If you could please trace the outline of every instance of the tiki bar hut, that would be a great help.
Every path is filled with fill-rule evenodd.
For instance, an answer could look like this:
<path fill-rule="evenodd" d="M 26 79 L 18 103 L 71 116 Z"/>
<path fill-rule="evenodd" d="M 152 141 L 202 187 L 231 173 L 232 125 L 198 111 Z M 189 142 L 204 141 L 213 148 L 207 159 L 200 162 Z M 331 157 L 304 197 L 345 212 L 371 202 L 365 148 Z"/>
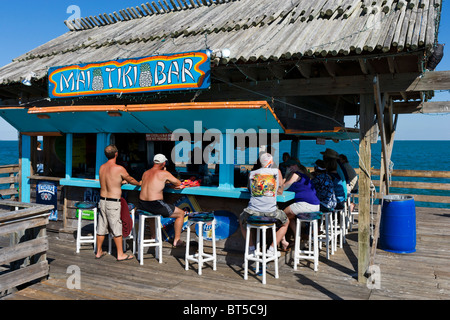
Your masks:
<path fill-rule="evenodd" d="M 40 185 L 52 183 L 56 186 L 58 214 L 48 227 L 62 233 L 72 233 L 76 228 L 74 202 L 95 199 L 99 191 L 98 170 L 105 161 L 104 148 L 112 142 L 118 146 L 121 162 L 137 180 L 151 165 L 154 154 L 163 153 L 168 157 L 177 145 L 173 134 L 186 134 L 193 141 L 205 141 L 196 146 L 201 150 L 212 141 L 205 138 L 206 132 L 218 134 L 226 157 L 234 154 L 237 134 L 258 133 L 257 149 L 263 147 L 276 154 L 280 140 L 291 140 L 291 155 L 296 158 L 302 140 L 319 139 L 359 139 L 359 170 L 358 279 L 364 281 L 370 258 L 369 217 L 370 211 L 371 143 L 380 136 L 382 144 L 381 193 L 389 193 L 389 179 L 385 178 L 391 153 L 398 114 L 443 112 L 448 109 L 448 103 L 430 103 L 434 90 L 450 90 L 450 71 L 433 72 L 443 53 L 437 39 L 442 0 L 293 0 L 289 1 L 257 0 L 162 0 L 147 2 L 139 6 L 64 22 L 69 29 L 66 33 L 15 59 L 9 64 L 0 68 L 0 116 L 18 130 L 20 147 L 20 202 L 34 202 Z M 222 161 L 209 170 L 208 180 L 204 174 L 201 186 L 166 192 L 167 200 L 174 202 L 185 196 L 203 210 L 227 210 L 237 217 L 248 202 L 249 194 L 246 188 L 244 163 Z M 182 160 L 171 163 L 173 172 L 181 178 L 200 173 L 201 165 L 181 168 Z M 37 138 L 42 136 L 45 161 L 43 171 L 38 171 Z M 359 116 L 359 129 L 345 127 L 344 116 Z M 123 185 L 129 201 L 136 201 L 139 191 L 135 186 Z M 286 192 L 277 200 L 283 204 L 294 198 L 293 193 Z M 227 246 L 242 248 L 242 243 L 227 242 Z"/>

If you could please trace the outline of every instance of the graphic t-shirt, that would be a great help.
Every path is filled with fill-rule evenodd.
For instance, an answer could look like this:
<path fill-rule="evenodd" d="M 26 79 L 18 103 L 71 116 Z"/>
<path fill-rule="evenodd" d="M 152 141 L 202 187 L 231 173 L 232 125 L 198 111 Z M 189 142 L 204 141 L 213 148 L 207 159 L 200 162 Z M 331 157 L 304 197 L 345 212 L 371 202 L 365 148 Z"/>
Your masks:
<path fill-rule="evenodd" d="M 277 208 L 277 191 L 279 186 L 279 182 L 278 169 L 266 168 L 263 168 L 250 172 L 249 179 L 249 189 L 251 196 L 248 206 L 248 208 L 256 211 L 263 212 L 274 212 Z"/>

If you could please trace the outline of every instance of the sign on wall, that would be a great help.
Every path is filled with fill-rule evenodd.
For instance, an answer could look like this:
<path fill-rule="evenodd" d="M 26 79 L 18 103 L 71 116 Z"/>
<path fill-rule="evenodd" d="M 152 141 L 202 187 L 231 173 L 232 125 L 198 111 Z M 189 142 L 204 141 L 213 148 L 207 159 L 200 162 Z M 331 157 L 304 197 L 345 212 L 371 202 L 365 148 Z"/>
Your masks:
<path fill-rule="evenodd" d="M 57 184 L 53 182 L 43 181 L 39 181 L 36 186 L 36 204 L 54 205 L 54 209 L 50 211 L 49 220 L 53 221 L 57 221 L 58 217 L 57 206 L 58 201 L 57 196 Z"/>
<path fill-rule="evenodd" d="M 158 55 L 149 57 L 82 64 L 50 68 L 48 72 L 49 98 L 68 98 L 80 96 L 94 96 L 101 95 L 142 93 L 146 92 L 188 90 L 197 89 L 207 89 L 210 85 L 210 60 L 207 50 L 167 55 Z"/>

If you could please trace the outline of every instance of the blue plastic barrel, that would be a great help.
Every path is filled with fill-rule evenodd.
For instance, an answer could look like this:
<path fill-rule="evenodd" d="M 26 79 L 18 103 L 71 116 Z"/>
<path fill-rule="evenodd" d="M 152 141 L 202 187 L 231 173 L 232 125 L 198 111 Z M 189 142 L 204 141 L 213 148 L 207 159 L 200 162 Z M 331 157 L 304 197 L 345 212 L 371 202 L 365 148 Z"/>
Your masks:
<path fill-rule="evenodd" d="M 411 253 L 416 251 L 416 215 L 415 204 L 413 196 L 393 195 L 383 196 L 382 212 L 380 224 L 380 229 L 379 248 L 386 251 L 397 253 Z"/>

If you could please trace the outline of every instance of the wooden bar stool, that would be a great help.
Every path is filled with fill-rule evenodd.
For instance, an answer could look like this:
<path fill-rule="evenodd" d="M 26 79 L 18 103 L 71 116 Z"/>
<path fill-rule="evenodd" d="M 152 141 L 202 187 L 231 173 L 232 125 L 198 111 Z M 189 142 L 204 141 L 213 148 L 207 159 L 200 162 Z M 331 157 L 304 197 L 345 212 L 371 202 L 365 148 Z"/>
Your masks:
<path fill-rule="evenodd" d="M 248 280 L 248 261 L 256 261 L 256 273 L 259 273 L 259 263 L 262 263 L 262 283 L 266 285 L 266 266 L 268 262 L 274 261 L 275 267 L 275 278 L 279 278 L 278 271 L 278 257 L 277 246 L 274 246 L 274 250 L 273 254 L 267 254 L 266 231 L 271 228 L 272 232 L 272 236 L 274 243 L 276 238 L 276 219 L 270 217 L 250 216 L 247 221 L 246 233 L 245 254 L 244 259 L 245 263 L 244 272 L 244 280 Z M 252 228 L 256 230 L 256 235 L 255 252 L 250 255 L 249 248 L 250 236 Z"/>
<path fill-rule="evenodd" d="M 76 202 L 75 205 L 78 217 L 77 235 L 76 242 L 76 253 L 79 253 L 80 251 L 81 244 L 86 243 L 92 243 L 94 246 L 94 253 L 96 252 L 97 246 L 96 236 L 97 234 L 97 203 L 89 202 Z M 92 210 L 93 212 L 94 230 L 93 235 L 83 236 L 81 234 L 83 214 L 83 210 Z"/>
<path fill-rule="evenodd" d="M 216 248 L 215 225 L 215 220 L 213 212 L 209 213 L 201 213 L 192 215 L 188 217 L 188 223 L 191 223 L 187 229 L 186 249 L 185 258 L 185 270 L 189 270 L 189 261 L 196 262 L 198 263 L 198 274 L 201 275 L 204 262 L 213 261 L 213 270 L 216 271 Z M 198 253 L 193 254 L 191 255 L 189 251 L 190 243 L 190 234 L 191 230 L 190 225 L 193 224 L 198 225 Z M 211 237 L 213 252 L 212 254 L 208 254 L 204 252 L 204 241 L 203 230 L 204 224 L 207 224 L 210 223 L 211 229 Z"/>
<path fill-rule="evenodd" d="M 319 251 L 318 219 L 319 221 L 322 216 L 322 212 L 313 212 L 309 213 L 301 213 L 296 215 L 297 219 L 295 239 L 294 262 L 294 270 L 297 270 L 297 265 L 300 259 L 306 259 L 313 260 L 314 264 L 314 271 L 318 271 Z M 301 227 L 302 223 L 309 223 L 308 249 L 302 250 L 300 244 L 301 246 Z"/>
<path fill-rule="evenodd" d="M 132 221 L 132 229 L 130 233 L 127 237 L 123 237 L 123 247 L 124 253 L 126 250 L 126 240 L 130 239 L 132 240 L 133 248 L 133 256 L 136 252 L 136 240 L 135 219 L 136 208 L 134 204 L 130 203 L 128 203 L 128 207 Z M 111 254 L 112 244 L 112 238 L 113 238 L 110 233 L 109 236 L 108 253 Z"/>
<path fill-rule="evenodd" d="M 137 212 L 139 215 L 139 223 L 138 246 L 138 260 L 140 261 L 140 265 L 143 265 L 144 248 L 151 247 L 155 247 L 155 256 L 159 261 L 159 263 L 162 263 L 162 246 L 163 238 L 162 240 L 161 221 L 161 215 L 155 215 L 149 212 L 142 210 L 138 209 Z M 155 239 L 145 239 L 145 221 L 148 219 L 154 219 L 155 225 Z"/>

